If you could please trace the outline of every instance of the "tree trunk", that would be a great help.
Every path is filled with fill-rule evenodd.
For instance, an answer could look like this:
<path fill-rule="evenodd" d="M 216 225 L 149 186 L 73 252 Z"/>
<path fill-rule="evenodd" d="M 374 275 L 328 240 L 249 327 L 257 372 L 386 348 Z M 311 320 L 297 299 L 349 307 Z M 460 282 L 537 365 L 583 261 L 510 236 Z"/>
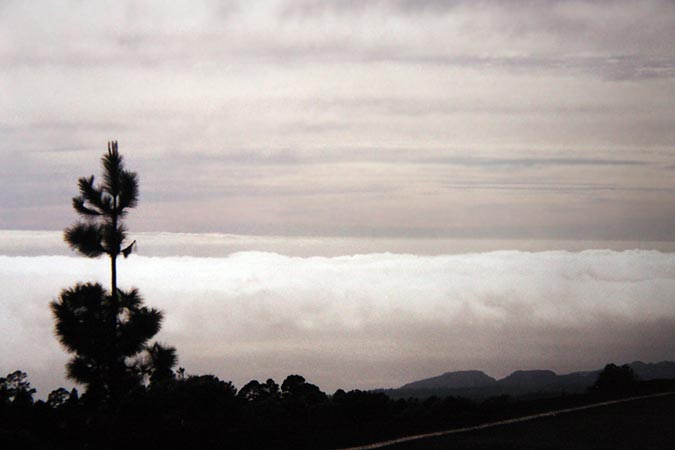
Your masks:
<path fill-rule="evenodd" d="M 120 245 L 116 243 L 115 247 L 110 249 L 111 269 L 111 292 L 114 311 L 117 316 L 118 303 L 117 280 L 116 260 L 117 256 L 120 252 Z M 117 199 L 115 195 L 113 198 L 113 212 L 111 217 L 112 223 L 112 231 L 115 235 L 118 233 L 117 224 L 118 217 L 117 216 Z"/>
<path fill-rule="evenodd" d="M 117 291 L 117 278 L 116 263 L 116 259 L 117 255 L 111 253 L 110 257 L 111 261 L 111 293 L 116 306 L 118 298 Z"/>
<path fill-rule="evenodd" d="M 113 196 L 113 211 L 111 216 L 113 239 L 113 248 L 109 248 L 109 253 L 111 265 L 111 307 L 112 311 L 111 330 L 112 343 L 113 349 L 112 358 L 109 362 L 111 365 L 109 372 L 110 379 L 108 381 L 108 393 L 112 402 L 116 402 L 121 391 L 120 388 L 121 374 L 119 370 L 124 361 L 119 359 L 118 351 L 117 332 L 119 325 L 119 301 L 117 285 L 117 276 L 116 261 L 120 246 L 116 244 L 117 240 L 117 224 L 118 220 L 117 213 L 117 198 Z"/>

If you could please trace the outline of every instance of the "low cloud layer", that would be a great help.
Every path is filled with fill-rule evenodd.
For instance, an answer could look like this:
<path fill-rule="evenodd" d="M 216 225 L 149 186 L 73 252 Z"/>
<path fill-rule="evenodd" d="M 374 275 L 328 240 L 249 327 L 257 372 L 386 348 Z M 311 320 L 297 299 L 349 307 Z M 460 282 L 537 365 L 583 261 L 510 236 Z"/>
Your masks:
<path fill-rule="evenodd" d="M 148 303 L 163 310 L 167 317 L 159 339 L 177 347 L 181 364 L 190 373 L 213 373 L 240 386 L 252 378 L 282 378 L 291 373 L 300 373 L 324 389 L 388 387 L 451 370 L 480 369 L 499 377 L 519 368 L 550 368 L 560 372 L 597 368 L 607 362 L 674 359 L 675 325 L 675 254 L 640 250 L 619 252 L 598 250 L 578 252 L 554 251 L 536 253 L 513 251 L 434 256 L 383 253 L 336 257 L 294 257 L 262 252 L 239 252 L 223 258 L 133 256 L 119 264 L 122 286 L 138 286 Z M 107 262 L 63 256 L 0 256 L 0 283 L 3 287 L 3 301 L 0 305 L 0 324 L 4 337 L 0 344 L 0 372 L 25 369 L 44 398 L 49 390 L 66 383 L 63 379 L 65 356 L 54 337 L 48 303 L 64 288 L 80 280 L 97 280 L 107 284 Z"/>

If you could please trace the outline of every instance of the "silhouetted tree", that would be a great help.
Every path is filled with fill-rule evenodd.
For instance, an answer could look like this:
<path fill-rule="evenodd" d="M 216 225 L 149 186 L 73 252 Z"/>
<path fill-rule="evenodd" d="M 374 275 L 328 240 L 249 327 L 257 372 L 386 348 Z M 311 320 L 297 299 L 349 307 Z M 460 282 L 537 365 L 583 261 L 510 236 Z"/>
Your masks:
<path fill-rule="evenodd" d="M 148 376 L 150 383 L 151 384 L 176 377 L 171 369 L 176 366 L 178 360 L 175 348 L 171 347 L 166 347 L 158 343 L 151 344 L 153 345 L 146 346 L 144 354 L 139 359 L 139 366 L 143 374 Z"/>
<path fill-rule="evenodd" d="M 17 370 L 0 379 L 0 404 L 8 405 L 11 404 L 15 406 L 26 406 L 33 403 L 33 394 L 37 391 L 31 387 L 27 379 L 27 373 Z"/>
<path fill-rule="evenodd" d="M 62 387 L 56 389 L 49 393 L 47 400 L 47 405 L 53 408 L 58 408 L 64 406 L 70 400 L 71 394 L 69 391 Z"/>
<path fill-rule="evenodd" d="M 118 150 L 117 141 L 108 142 L 108 152 L 102 157 L 103 173 L 103 183 L 96 186 L 94 176 L 82 177 L 78 180 L 80 195 L 72 199 L 73 208 L 86 220 L 75 224 L 65 230 L 64 237 L 71 248 L 89 257 L 97 257 L 105 254 L 109 255 L 111 266 L 111 290 L 114 307 L 117 300 L 117 280 L 116 259 L 121 253 L 125 258 L 131 253 L 135 241 L 122 249 L 127 237 L 126 228 L 122 221 L 128 213 L 127 209 L 136 207 L 138 202 L 138 178 L 136 173 L 127 171 L 124 167 L 123 159 Z"/>
<path fill-rule="evenodd" d="M 255 401 L 278 400 L 280 397 L 279 385 L 270 378 L 263 384 L 254 379 L 241 388 L 237 395 L 240 398 L 246 401 Z"/>
<path fill-rule="evenodd" d="M 625 364 L 621 366 L 618 366 L 614 364 L 609 364 L 601 371 L 591 389 L 594 391 L 606 393 L 620 393 L 629 391 L 635 387 L 638 381 L 638 378 L 631 367 Z"/>
<path fill-rule="evenodd" d="M 271 378 L 268 378 L 265 383 L 262 387 L 264 394 L 267 398 L 274 399 L 279 399 L 281 394 L 279 385 Z"/>
<path fill-rule="evenodd" d="M 102 158 L 103 175 L 101 184 L 95 184 L 94 176 L 80 178 L 78 182 L 80 194 L 73 198 L 72 206 L 83 219 L 65 230 L 64 238 L 71 248 L 88 257 L 109 256 L 111 272 L 111 289 L 108 293 L 100 283 L 80 283 L 73 287 L 62 291 L 59 298 L 50 305 L 56 321 L 56 334 L 66 350 L 74 355 L 67 365 L 67 377 L 86 386 L 88 399 L 99 401 L 116 399 L 125 392 L 139 384 L 145 372 L 161 378 L 166 377 L 176 363 L 175 349 L 146 344 L 160 329 L 163 316 L 159 310 L 145 306 L 137 289 L 123 291 L 117 287 L 117 259 L 119 255 L 126 257 L 131 253 L 135 241 L 127 244 L 127 231 L 123 221 L 129 210 L 138 204 L 138 178 L 136 173 L 126 170 L 116 142 L 108 142 L 108 152 Z M 141 358 L 139 353 L 145 350 L 158 358 Z M 142 367 L 148 360 L 150 366 Z"/>
<path fill-rule="evenodd" d="M 252 380 L 241 388 L 236 396 L 246 401 L 258 401 L 264 397 L 264 393 L 262 388 L 262 384 L 256 380 Z"/>
<path fill-rule="evenodd" d="M 289 375 L 282 384 L 281 389 L 283 398 L 289 400 L 298 400 L 308 404 L 318 403 L 326 400 L 327 396 L 316 385 L 306 382 L 305 378 L 299 375 Z"/>
<path fill-rule="evenodd" d="M 198 376 L 190 376 L 186 379 L 178 383 L 177 389 L 180 408 L 184 410 L 187 416 L 197 419 L 202 419 L 209 416 L 212 419 L 230 416 L 233 412 L 237 393 L 236 389 L 232 383 L 224 381 L 213 375 L 200 375 Z"/>

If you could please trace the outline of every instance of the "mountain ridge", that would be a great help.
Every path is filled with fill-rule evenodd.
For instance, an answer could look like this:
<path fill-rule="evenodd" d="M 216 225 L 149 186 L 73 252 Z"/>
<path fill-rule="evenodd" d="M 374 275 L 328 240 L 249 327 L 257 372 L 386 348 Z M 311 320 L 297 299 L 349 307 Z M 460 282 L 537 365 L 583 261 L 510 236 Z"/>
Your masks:
<path fill-rule="evenodd" d="M 441 375 L 414 381 L 405 384 L 399 388 L 391 389 L 376 389 L 394 398 L 402 398 L 413 397 L 426 398 L 434 395 L 439 396 L 462 396 L 472 398 L 484 398 L 492 396 L 505 395 L 517 396 L 538 394 L 542 395 L 566 393 L 578 393 L 586 391 L 595 381 L 602 369 L 572 372 L 560 375 L 551 370 L 544 369 L 534 370 L 517 370 L 503 378 L 496 379 L 479 370 L 467 370 L 447 372 Z M 675 361 L 664 361 L 652 363 L 647 363 L 640 361 L 634 361 L 627 364 L 634 372 L 638 378 L 645 381 L 656 379 L 675 379 Z"/>
<path fill-rule="evenodd" d="M 416 381 L 404 385 L 399 389 L 439 388 L 437 387 L 446 388 L 481 387 L 496 384 L 497 380 L 489 376 L 482 371 L 476 370 L 459 371 L 447 372 L 439 376 Z"/>

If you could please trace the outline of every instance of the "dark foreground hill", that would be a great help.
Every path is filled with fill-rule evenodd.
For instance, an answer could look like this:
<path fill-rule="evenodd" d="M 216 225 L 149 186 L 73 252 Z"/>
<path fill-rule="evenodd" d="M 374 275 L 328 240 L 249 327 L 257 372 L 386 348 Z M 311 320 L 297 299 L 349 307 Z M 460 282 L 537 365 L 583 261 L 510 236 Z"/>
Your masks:
<path fill-rule="evenodd" d="M 527 449 L 565 450 L 570 449 L 619 450 L 626 449 L 659 450 L 675 448 L 675 395 L 638 400 L 536 419 L 529 421 L 457 434 L 419 440 L 385 447 L 388 450 L 436 450 L 453 448 L 479 450 L 504 450 Z"/>
<path fill-rule="evenodd" d="M 560 375 L 550 370 L 519 370 L 498 381 L 481 371 L 468 371 L 448 372 L 440 376 L 429 378 L 408 383 L 397 389 L 390 389 L 378 390 L 395 399 L 404 398 L 420 398 L 454 396 L 481 399 L 503 395 L 515 396 L 572 394 L 585 392 L 595 381 L 601 369 L 592 371 L 578 372 Z M 638 361 L 628 364 L 640 380 L 675 379 L 675 361 L 665 361 L 657 363 L 646 363 Z"/>
<path fill-rule="evenodd" d="M 470 427 L 629 397 L 675 392 L 675 380 L 637 381 L 629 367 L 608 364 L 597 378 L 592 389 L 583 394 L 551 396 L 500 396 L 479 400 L 454 397 L 394 400 L 383 393 L 339 390 L 329 396 L 299 375 L 289 375 L 280 385 L 269 379 L 262 383 L 254 379 L 238 390 L 232 383 L 223 381 L 212 375 L 181 376 L 163 380 L 130 391 L 116 402 L 101 402 L 99 397 L 60 389 L 51 393 L 47 401 L 33 401 L 31 388 L 24 372 L 16 371 L 0 381 L 0 449 L 144 449 L 264 449 L 289 450 L 342 448 L 443 430 Z M 508 382 L 516 385 L 550 377 L 550 373 L 516 373 Z M 484 378 L 471 375 L 469 381 Z M 672 414 L 667 408 L 662 413 Z"/>

